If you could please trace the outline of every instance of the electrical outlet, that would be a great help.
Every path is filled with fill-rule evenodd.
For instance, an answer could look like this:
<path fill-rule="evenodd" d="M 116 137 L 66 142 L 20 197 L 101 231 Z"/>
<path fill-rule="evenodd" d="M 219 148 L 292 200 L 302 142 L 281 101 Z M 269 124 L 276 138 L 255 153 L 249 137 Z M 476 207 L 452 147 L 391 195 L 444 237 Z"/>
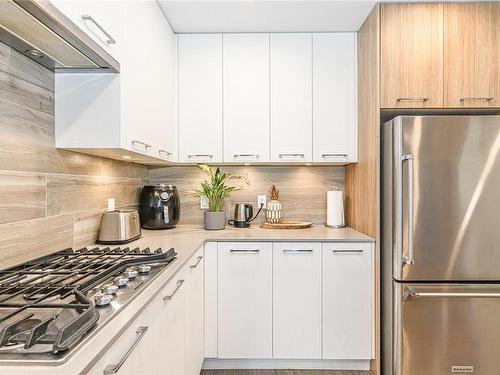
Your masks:
<path fill-rule="evenodd" d="M 258 208 L 260 208 L 262 204 L 265 209 L 267 202 L 267 195 L 258 195 L 257 202 Z"/>
<path fill-rule="evenodd" d="M 200 197 L 200 209 L 207 209 L 209 208 L 209 204 L 208 200 L 204 197 Z"/>

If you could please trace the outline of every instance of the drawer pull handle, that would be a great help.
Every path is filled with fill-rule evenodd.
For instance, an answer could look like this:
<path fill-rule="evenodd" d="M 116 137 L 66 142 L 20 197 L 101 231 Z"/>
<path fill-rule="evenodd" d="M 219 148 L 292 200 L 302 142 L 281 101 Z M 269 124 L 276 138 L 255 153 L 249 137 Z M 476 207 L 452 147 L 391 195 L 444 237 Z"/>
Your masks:
<path fill-rule="evenodd" d="M 158 153 L 161 158 L 163 153 L 164 154 L 165 154 L 167 158 L 171 155 L 173 154 L 173 153 L 166 150 L 161 149 L 157 151 L 159 152 Z"/>
<path fill-rule="evenodd" d="M 430 100 L 430 98 L 428 97 L 399 97 L 395 100 L 398 102 L 407 101 L 420 101 L 425 102 Z"/>
<path fill-rule="evenodd" d="M 188 154 L 187 157 L 190 158 L 213 158 L 214 155 L 210 154 Z"/>
<path fill-rule="evenodd" d="M 258 253 L 261 251 L 258 249 L 230 249 L 230 253 Z"/>
<path fill-rule="evenodd" d="M 362 249 L 333 249 L 332 252 L 335 253 L 362 253 L 365 251 Z"/>
<path fill-rule="evenodd" d="M 305 154 L 303 153 L 281 153 L 280 155 L 279 153 L 279 158 L 304 158 L 305 156 Z"/>
<path fill-rule="evenodd" d="M 348 156 L 348 154 L 344 153 L 324 153 L 320 155 L 324 158 L 338 157 L 347 158 Z"/>
<path fill-rule="evenodd" d="M 163 297 L 163 301 L 166 302 L 172 300 L 172 299 L 181 287 L 183 284 L 185 280 L 179 280 L 177 281 L 177 285 L 176 287 L 172 293 L 173 294 L 168 295 Z"/>
<path fill-rule="evenodd" d="M 198 256 L 197 258 L 197 262 L 195 264 L 191 265 L 190 266 L 191 270 L 192 269 L 196 268 L 203 258 L 203 256 Z"/>
<path fill-rule="evenodd" d="M 116 40 L 96 21 L 92 16 L 88 15 L 83 15 L 81 16 L 84 21 L 90 21 L 107 37 L 107 41 L 106 41 L 108 45 L 112 44 L 116 44 Z"/>
<path fill-rule="evenodd" d="M 251 157 L 255 158 L 259 158 L 259 154 L 234 154 L 234 158 L 253 158 Z"/>
<path fill-rule="evenodd" d="M 494 100 L 494 97 L 463 97 L 459 99 L 460 102 L 469 101 L 477 101 L 479 100 L 489 102 Z"/>
<path fill-rule="evenodd" d="M 286 253 L 311 253 L 315 250 L 311 249 L 283 249 L 283 252 Z"/>
<path fill-rule="evenodd" d="M 142 141 L 138 140 L 132 140 L 131 142 L 132 146 L 135 146 L 136 144 L 143 145 L 145 149 L 146 152 L 147 150 L 147 149 L 152 147 L 151 145 Z"/>
<path fill-rule="evenodd" d="M 118 372 L 122 366 L 131 354 L 142 339 L 148 330 L 148 326 L 139 326 L 136 332 L 137 336 L 133 344 L 132 345 L 118 363 L 106 366 L 103 372 L 105 375 L 114 374 L 118 373 Z"/>

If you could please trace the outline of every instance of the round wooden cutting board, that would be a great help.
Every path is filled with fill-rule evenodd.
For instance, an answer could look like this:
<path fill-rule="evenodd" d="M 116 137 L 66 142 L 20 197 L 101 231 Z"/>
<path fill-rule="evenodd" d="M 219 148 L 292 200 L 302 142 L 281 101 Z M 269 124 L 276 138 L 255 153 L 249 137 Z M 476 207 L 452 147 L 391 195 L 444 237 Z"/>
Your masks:
<path fill-rule="evenodd" d="M 283 222 L 277 223 L 270 223 L 266 222 L 260 225 L 261 228 L 268 229 L 303 229 L 308 228 L 312 226 L 312 222 L 303 221 L 285 220 L 281 221 Z"/>

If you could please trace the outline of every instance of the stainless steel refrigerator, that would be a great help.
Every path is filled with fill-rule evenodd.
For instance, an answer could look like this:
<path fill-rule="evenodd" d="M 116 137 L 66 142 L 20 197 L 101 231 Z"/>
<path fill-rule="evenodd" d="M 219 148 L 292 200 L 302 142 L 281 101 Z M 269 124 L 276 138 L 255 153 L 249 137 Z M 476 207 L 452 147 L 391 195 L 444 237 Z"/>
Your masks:
<path fill-rule="evenodd" d="M 382 359 L 383 375 L 444 375 L 468 373 L 486 375 L 500 375 L 500 116 L 399 116 L 381 126 L 382 172 Z"/>

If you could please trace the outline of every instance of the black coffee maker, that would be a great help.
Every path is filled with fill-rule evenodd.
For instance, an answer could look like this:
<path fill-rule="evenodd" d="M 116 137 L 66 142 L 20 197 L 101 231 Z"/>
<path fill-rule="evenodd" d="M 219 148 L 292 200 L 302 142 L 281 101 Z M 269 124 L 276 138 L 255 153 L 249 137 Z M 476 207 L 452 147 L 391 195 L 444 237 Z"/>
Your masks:
<path fill-rule="evenodd" d="M 141 225 L 144 229 L 165 229 L 174 228 L 179 221 L 180 215 L 180 201 L 178 192 L 176 186 L 160 184 L 158 185 L 150 185 L 144 186 L 141 192 L 139 202 L 139 213 Z"/>

